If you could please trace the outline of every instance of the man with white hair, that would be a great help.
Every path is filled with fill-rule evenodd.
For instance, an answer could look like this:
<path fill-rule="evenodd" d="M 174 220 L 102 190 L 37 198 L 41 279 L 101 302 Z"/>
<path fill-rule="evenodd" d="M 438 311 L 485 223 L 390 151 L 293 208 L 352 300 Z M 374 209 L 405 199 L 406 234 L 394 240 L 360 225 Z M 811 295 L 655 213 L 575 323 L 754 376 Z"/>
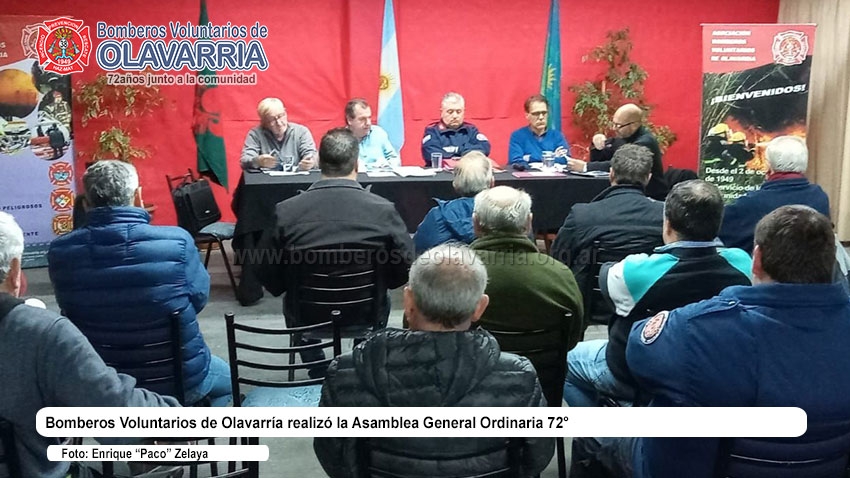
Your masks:
<path fill-rule="evenodd" d="M 151 225 L 149 215 L 143 208 L 137 172 L 131 164 L 116 160 L 106 160 L 91 165 L 82 178 L 89 209 L 86 226 L 53 240 L 48 251 L 48 266 L 58 305 L 75 325 L 94 342 L 118 343 L 140 346 L 170 335 L 169 316 L 176 311 L 180 313 L 185 404 L 194 404 L 206 398 L 215 406 L 226 406 L 231 396 L 230 370 L 226 361 L 212 355 L 200 331 L 197 315 L 205 306 L 209 293 L 209 275 L 201 262 L 194 238 L 180 227 Z"/>
<path fill-rule="evenodd" d="M 808 151 L 804 139 L 796 136 L 779 136 L 768 142 L 765 153 L 768 164 L 768 170 L 766 178 L 760 189 L 749 192 L 732 203 L 726 206 L 724 217 L 719 237 L 727 247 L 741 248 L 752 255 L 753 249 L 753 238 L 755 227 L 761 218 L 780 206 L 796 204 L 807 205 L 829 218 L 829 198 L 819 185 L 810 183 L 804 175 L 808 164 Z"/>
<path fill-rule="evenodd" d="M 430 210 L 418 227 L 414 239 L 417 253 L 421 253 L 430 248 L 450 241 L 456 241 L 468 244 L 472 242 L 475 238 L 472 222 L 472 215 L 475 195 L 484 190 L 493 186 L 494 180 L 491 162 L 489 158 L 479 151 L 471 151 L 463 156 L 454 169 L 454 178 L 452 184 L 454 189 L 460 197 L 452 200 L 444 200 L 436 199 L 437 205 Z"/>
<path fill-rule="evenodd" d="M 313 136 L 307 127 L 289 121 L 286 109 L 282 101 L 278 98 L 270 97 L 260 101 L 257 110 L 261 123 L 248 132 L 242 151 L 240 161 L 243 170 L 257 169 L 296 170 L 309 170 L 317 167 L 318 155 Z M 243 306 L 256 304 L 263 296 L 263 289 L 256 276 L 256 271 L 251 263 L 243 263 L 240 281 L 237 291 L 237 298 Z M 256 249 L 263 231 L 251 231 L 234 237 L 232 245 L 237 252 Z M 238 211 L 237 205 L 241 200 L 241 190 L 237 188 L 233 200 L 233 210 Z"/>
<path fill-rule="evenodd" d="M 369 337 L 351 352 L 340 356 L 331 363 L 323 386 L 320 407 L 422 407 L 431 406 L 454 407 L 538 407 L 546 404 L 534 369 L 528 359 L 501 352 L 497 340 L 484 330 L 470 327 L 482 316 L 490 301 L 485 292 L 488 276 L 483 263 L 465 245 L 447 244 L 426 251 L 412 264 L 408 286 L 404 290 L 404 309 L 410 324 L 410 330 L 385 329 Z M 415 470 L 418 476 L 444 477 L 482 475 L 491 473 L 505 466 L 504 438 L 444 438 L 440 437 L 400 438 L 380 438 L 381 448 L 406 452 L 423 452 L 404 460 L 374 453 L 372 459 L 380 459 L 384 469 L 399 475 Z M 323 438 L 314 438 L 314 450 L 326 473 L 332 478 L 361 476 L 357 438 Z M 535 476 L 546 467 L 554 452 L 554 438 L 522 438 L 520 476 Z M 458 459 L 469 455 L 483 455 L 475 459 Z"/>
<path fill-rule="evenodd" d="M 240 161 L 243 169 L 270 168 L 286 167 L 294 168 L 296 162 L 299 170 L 309 170 L 317 166 L 316 158 L 317 154 L 315 143 L 309 130 L 304 126 L 288 121 L 287 111 L 282 101 L 277 98 L 265 98 L 258 105 L 257 111 L 261 124 L 251 129 L 248 133 L 242 151 Z M 287 160 L 292 163 L 286 164 Z"/>
<path fill-rule="evenodd" d="M 65 318 L 51 311 L 26 305 L 19 297 L 21 281 L 21 258 L 24 247 L 23 233 L 11 215 L 0 211 L 0 381 L 4 389 L 0 397 L 0 417 L 13 424 L 21 476 L 55 478 L 67 476 L 70 463 L 47 460 L 47 446 L 60 444 L 58 439 L 41 436 L 36 430 L 36 413 L 44 407 L 152 407 L 179 406 L 174 399 L 160 396 L 146 390 L 134 388 L 135 380 L 106 366 L 80 331 Z"/>
<path fill-rule="evenodd" d="M 443 98 L 441 104 L 441 120 L 429 125 L 425 128 L 422 141 L 422 155 L 426 167 L 431 166 L 431 154 L 441 152 L 443 159 L 458 158 L 471 151 L 480 151 L 485 155 L 489 155 L 491 148 L 490 142 L 485 135 L 479 132 L 476 126 L 470 123 L 464 122 L 465 108 L 465 100 L 459 93 L 449 92 Z"/>
<path fill-rule="evenodd" d="M 480 323 L 483 328 L 492 327 L 497 330 L 531 330 L 559 328 L 568 319 L 567 350 L 572 349 L 580 338 L 582 332 L 583 306 L 582 296 L 572 272 L 566 265 L 547 255 L 539 252 L 536 245 L 529 237 L 532 220 L 532 199 L 526 192 L 506 186 L 498 186 L 479 193 L 474 200 L 473 224 L 477 239 L 470 245 L 487 267 L 489 281 L 486 290 L 492 305 L 482 316 Z M 560 383 L 546 398 L 551 403 L 558 403 L 561 399 Z"/>

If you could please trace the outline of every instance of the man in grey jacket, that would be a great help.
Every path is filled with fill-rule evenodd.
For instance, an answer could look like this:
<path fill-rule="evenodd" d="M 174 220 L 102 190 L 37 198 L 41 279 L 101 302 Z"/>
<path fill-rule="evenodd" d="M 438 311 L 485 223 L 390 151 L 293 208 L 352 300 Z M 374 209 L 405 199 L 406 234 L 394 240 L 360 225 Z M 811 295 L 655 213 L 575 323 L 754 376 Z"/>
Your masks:
<path fill-rule="evenodd" d="M 465 245 L 447 244 L 427 251 L 415 261 L 411 269 L 409 284 L 404 291 L 404 307 L 411 330 L 387 329 L 371 336 L 349 353 L 338 357 L 330 366 L 322 391 L 320 406 L 337 407 L 359 406 L 364 407 L 534 407 L 547 405 L 534 369 L 528 359 L 501 352 L 495 338 L 482 329 L 468 330 L 481 316 L 490 301 L 484 292 L 487 281 L 487 270 L 479 258 Z M 380 438 L 381 451 L 372 451 L 370 461 L 393 473 L 438 477 L 461 476 L 489 473 L 506 466 L 505 449 L 498 449 L 503 438 Z M 356 438 L 314 438 L 314 449 L 326 473 L 332 478 L 360 477 Z M 535 476 L 546 467 L 554 452 L 554 438 L 523 438 L 520 451 L 522 476 Z M 476 459 L 456 459 L 471 455 L 481 455 Z"/>
<path fill-rule="evenodd" d="M 0 384 L 4 392 L 0 395 L 0 417 L 13 424 L 21 475 L 27 477 L 65 477 L 70 463 L 49 461 L 46 456 L 47 446 L 58 443 L 57 438 L 46 438 L 37 433 L 35 415 L 43 407 L 150 407 L 180 406 L 172 397 L 163 397 L 143 389 L 134 388 L 135 380 L 106 366 L 84 336 L 65 318 L 53 312 L 29 306 L 19 299 L 21 274 L 21 258 L 23 251 L 23 233 L 11 215 L 0 211 Z"/>

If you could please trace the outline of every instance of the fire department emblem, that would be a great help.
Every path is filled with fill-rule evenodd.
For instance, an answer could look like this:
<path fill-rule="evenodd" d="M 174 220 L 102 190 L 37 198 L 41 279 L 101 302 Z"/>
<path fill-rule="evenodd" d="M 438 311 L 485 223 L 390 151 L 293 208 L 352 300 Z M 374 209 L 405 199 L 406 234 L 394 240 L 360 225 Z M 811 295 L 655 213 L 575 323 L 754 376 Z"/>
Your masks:
<path fill-rule="evenodd" d="M 62 212 L 71 211 L 73 207 L 74 197 L 73 192 L 67 188 L 58 188 L 51 192 L 50 198 L 50 202 L 52 209 L 58 212 Z"/>
<path fill-rule="evenodd" d="M 53 20 L 44 22 L 43 26 L 38 26 L 38 35 L 36 43 L 36 50 L 39 64 L 43 65 L 45 71 L 51 71 L 61 74 L 66 74 L 83 71 L 83 67 L 88 65 L 90 55 L 92 47 L 88 25 L 83 27 L 83 20 L 75 20 L 65 17 L 61 17 Z"/>
<path fill-rule="evenodd" d="M 55 215 L 52 221 L 52 229 L 54 234 L 58 236 L 59 235 L 65 234 L 73 230 L 73 219 L 71 215 L 67 214 L 59 214 Z"/>
<path fill-rule="evenodd" d="M 779 64 L 788 66 L 801 64 L 805 59 L 809 49 L 808 38 L 803 32 L 795 31 L 786 31 L 777 34 L 774 38 L 772 46 L 772 50 L 774 61 Z"/>
<path fill-rule="evenodd" d="M 51 184 L 55 186 L 67 186 L 71 182 L 73 171 L 70 163 L 66 162 L 58 162 L 51 165 L 48 172 Z"/>
<path fill-rule="evenodd" d="M 652 344 L 658 337 L 662 331 L 669 315 L 669 311 L 662 311 L 657 314 L 646 322 L 640 336 L 642 342 L 647 345 Z"/>
<path fill-rule="evenodd" d="M 37 48 L 36 48 L 39 30 L 37 29 L 44 24 L 32 24 L 23 28 L 21 42 L 24 55 L 27 58 L 38 58 Z"/>

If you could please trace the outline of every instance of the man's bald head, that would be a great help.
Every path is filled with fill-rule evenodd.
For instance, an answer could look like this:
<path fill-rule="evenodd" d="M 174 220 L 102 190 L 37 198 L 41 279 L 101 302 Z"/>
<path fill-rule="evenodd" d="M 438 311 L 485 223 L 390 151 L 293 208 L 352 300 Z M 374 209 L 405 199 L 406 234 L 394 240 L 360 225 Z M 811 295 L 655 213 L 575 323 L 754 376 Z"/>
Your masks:
<path fill-rule="evenodd" d="M 614 127 L 617 137 L 626 138 L 634 134 L 641 126 L 643 118 L 643 110 L 637 105 L 629 103 L 622 106 L 615 111 L 613 118 Z"/>

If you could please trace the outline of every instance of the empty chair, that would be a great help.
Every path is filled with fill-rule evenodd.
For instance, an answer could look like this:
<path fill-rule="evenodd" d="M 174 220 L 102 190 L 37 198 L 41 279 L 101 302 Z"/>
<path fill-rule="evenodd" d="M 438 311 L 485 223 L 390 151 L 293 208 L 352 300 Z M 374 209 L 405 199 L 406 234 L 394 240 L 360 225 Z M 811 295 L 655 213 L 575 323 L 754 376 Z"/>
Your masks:
<path fill-rule="evenodd" d="M 284 328 L 269 328 L 237 323 L 233 314 L 229 313 L 225 315 L 234 404 L 238 407 L 301 406 L 318 406 L 323 378 L 306 378 L 298 377 L 298 371 L 307 371 L 316 367 L 326 367 L 331 362 L 330 358 L 304 363 L 284 363 L 292 354 L 333 348 L 334 356 L 339 355 L 341 351 L 339 327 L 332 321 L 300 327 Z M 326 330 L 333 339 L 311 344 L 285 347 L 275 345 L 284 342 L 281 338 L 313 332 L 318 333 Z M 243 385 L 254 386 L 249 390 L 244 390 Z"/>

